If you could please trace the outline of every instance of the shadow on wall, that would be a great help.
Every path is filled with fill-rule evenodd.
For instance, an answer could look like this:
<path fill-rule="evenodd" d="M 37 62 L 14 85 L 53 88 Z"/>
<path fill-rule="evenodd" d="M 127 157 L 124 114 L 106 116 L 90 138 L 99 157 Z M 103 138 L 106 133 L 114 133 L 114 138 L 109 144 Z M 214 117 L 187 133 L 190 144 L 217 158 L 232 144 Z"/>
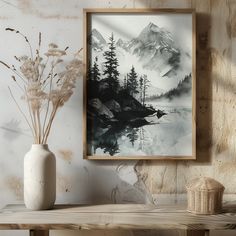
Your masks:
<path fill-rule="evenodd" d="M 93 161 L 92 165 L 88 168 L 86 170 L 88 177 L 88 193 L 86 197 L 86 200 L 94 204 L 105 203 L 120 203 L 124 204 L 129 203 L 144 203 L 149 204 L 153 203 L 152 197 L 143 180 L 143 176 L 139 174 L 137 170 L 137 166 L 138 162 L 121 162 Z"/>
<path fill-rule="evenodd" d="M 211 162 L 211 152 L 213 135 L 212 134 L 212 67 L 211 52 L 209 46 L 209 31 L 211 22 L 210 21 L 210 15 L 197 13 L 196 23 L 196 33 L 197 31 L 196 40 L 196 114 L 197 136 L 196 138 L 197 142 L 197 163 L 201 162 L 206 164 Z"/>

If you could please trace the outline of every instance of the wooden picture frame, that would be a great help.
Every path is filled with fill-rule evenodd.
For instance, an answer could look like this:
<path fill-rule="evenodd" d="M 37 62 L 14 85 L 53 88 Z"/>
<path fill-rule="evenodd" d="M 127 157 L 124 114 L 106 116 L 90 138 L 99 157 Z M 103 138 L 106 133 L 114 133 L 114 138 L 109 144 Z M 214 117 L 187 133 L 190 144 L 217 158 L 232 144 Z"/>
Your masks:
<path fill-rule="evenodd" d="M 83 153 L 84 159 L 97 160 L 119 160 L 123 159 L 130 160 L 140 159 L 159 160 L 196 160 L 196 29 L 196 14 L 194 9 L 84 9 L 84 82 L 83 90 L 84 94 L 83 113 Z"/>

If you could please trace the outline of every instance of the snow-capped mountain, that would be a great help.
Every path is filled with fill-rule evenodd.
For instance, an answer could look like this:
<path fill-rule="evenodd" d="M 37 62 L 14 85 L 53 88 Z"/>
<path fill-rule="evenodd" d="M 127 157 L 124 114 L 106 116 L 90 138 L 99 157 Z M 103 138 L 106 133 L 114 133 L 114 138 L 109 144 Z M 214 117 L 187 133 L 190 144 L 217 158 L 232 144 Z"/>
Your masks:
<path fill-rule="evenodd" d="M 124 46 L 124 41 L 120 38 L 119 38 L 116 43 L 116 46 L 119 47 L 124 48 L 125 44 Z"/>
<path fill-rule="evenodd" d="M 98 30 L 94 29 L 93 28 L 89 38 L 89 42 L 92 46 L 93 49 L 99 51 L 103 50 L 103 49 L 106 45 L 106 41 L 102 35 Z"/>
<path fill-rule="evenodd" d="M 132 53 L 136 55 L 143 63 L 143 67 L 152 70 L 158 70 L 162 76 L 167 75 L 172 72 L 179 67 L 180 59 L 180 50 L 175 45 L 172 34 L 166 30 L 150 22 L 141 32 L 137 38 L 131 40 L 128 46 L 128 50 Z"/>
<path fill-rule="evenodd" d="M 166 48 L 164 47 L 170 48 L 174 43 L 171 33 L 162 28 L 161 28 L 156 25 L 152 23 L 149 23 L 141 32 L 138 37 L 132 40 L 131 41 L 129 46 L 129 50 L 130 49 L 134 51 L 137 47 L 138 46 L 137 43 L 139 43 L 144 47 L 151 46 L 156 48 L 157 49 L 161 48 L 159 47 Z"/>
<path fill-rule="evenodd" d="M 150 22 L 140 33 L 137 37 L 129 41 L 126 41 L 120 38 L 116 42 L 117 50 L 124 50 L 129 53 L 136 56 L 141 63 L 144 69 L 158 71 L 161 77 L 170 75 L 174 73 L 178 69 L 180 62 L 181 51 L 175 44 L 172 34 L 163 28 L 161 28 L 154 24 Z M 91 35 L 91 42 L 92 48 L 96 51 L 102 51 L 107 44 L 104 38 L 101 33 L 97 30 L 93 28 Z"/>

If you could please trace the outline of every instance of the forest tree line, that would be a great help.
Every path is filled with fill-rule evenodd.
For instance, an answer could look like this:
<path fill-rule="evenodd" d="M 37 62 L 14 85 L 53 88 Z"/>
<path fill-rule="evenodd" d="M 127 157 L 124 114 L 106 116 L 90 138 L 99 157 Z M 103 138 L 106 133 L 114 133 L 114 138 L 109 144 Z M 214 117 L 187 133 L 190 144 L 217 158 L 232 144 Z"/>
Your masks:
<path fill-rule="evenodd" d="M 116 49 L 114 37 L 112 33 L 108 43 L 108 48 L 103 54 L 105 60 L 103 64 L 103 70 L 101 71 L 98 64 L 98 59 L 96 56 L 92 66 L 90 62 L 88 66 L 88 71 L 87 75 L 90 82 L 99 85 L 99 82 L 103 82 L 108 85 L 108 89 L 114 93 L 118 93 L 121 91 L 125 91 L 130 95 L 138 100 L 145 107 L 145 102 L 150 81 L 148 80 L 147 75 L 143 75 L 139 76 L 135 70 L 135 68 L 133 65 L 128 73 L 124 76 L 123 83 L 121 83 L 119 78 L 120 74 L 118 70 L 119 64 L 116 53 Z"/>

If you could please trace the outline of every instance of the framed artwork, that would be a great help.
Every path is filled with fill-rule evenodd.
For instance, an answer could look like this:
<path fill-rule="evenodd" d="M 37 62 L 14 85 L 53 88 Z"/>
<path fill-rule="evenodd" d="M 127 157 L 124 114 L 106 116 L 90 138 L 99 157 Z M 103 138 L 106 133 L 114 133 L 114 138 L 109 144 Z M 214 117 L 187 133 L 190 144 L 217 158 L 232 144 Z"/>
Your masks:
<path fill-rule="evenodd" d="M 195 12 L 191 9 L 84 9 L 84 58 L 85 62 L 84 85 L 84 159 L 99 159 L 103 160 L 120 159 L 172 159 L 176 160 L 183 159 L 196 159 L 196 127 L 195 123 L 196 85 L 196 53 Z"/>

